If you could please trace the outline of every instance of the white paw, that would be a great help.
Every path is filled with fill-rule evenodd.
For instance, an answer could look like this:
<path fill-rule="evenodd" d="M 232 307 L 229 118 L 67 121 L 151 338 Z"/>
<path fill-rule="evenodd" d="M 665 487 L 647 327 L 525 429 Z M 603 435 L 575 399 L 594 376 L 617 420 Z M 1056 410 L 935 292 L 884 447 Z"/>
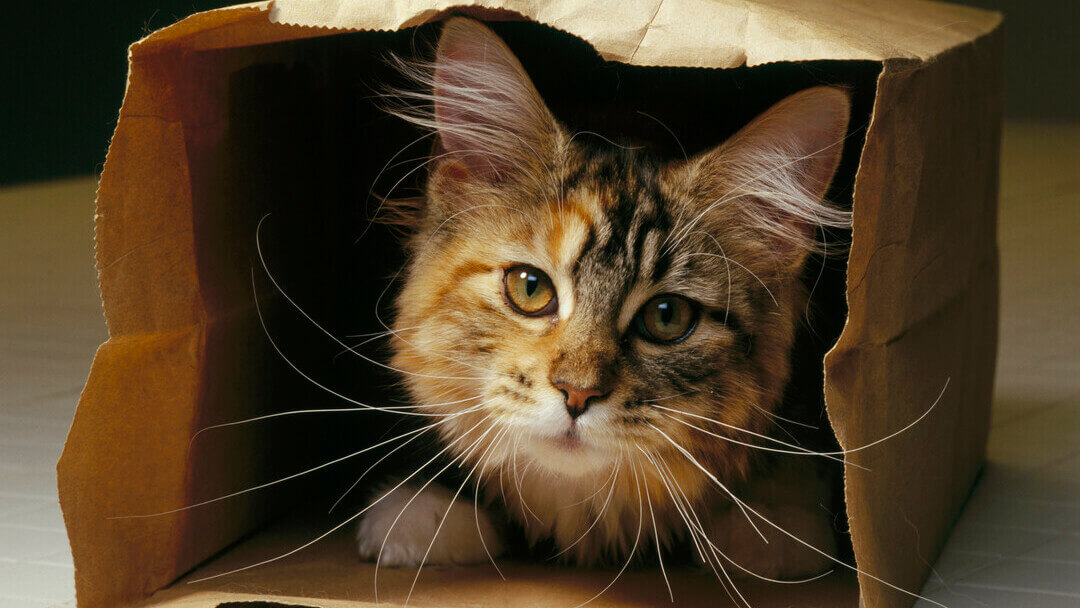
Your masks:
<path fill-rule="evenodd" d="M 488 553 L 493 557 L 502 551 L 502 542 L 486 511 L 475 509 L 472 501 L 460 497 L 451 504 L 454 494 L 437 483 L 431 483 L 406 507 L 410 499 L 420 490 L 418 485 L 406 484 L 395 490 L 391 487 L 373 497 L 377 502 L 362 517 L 357 530 L 358 551 L 361 558 L 370 561 L 380 560 L 381 565 L 396 567 L 417 567 L 422 564 L 429 565 L 472 564 L 488 560 Z"/>
<path fill-rule="evenodd" d="M 753 502 L 749 506 L 773 523 L 820 551 L 815 551 L 779 531 L 750 512 L 756 531 L 739 508 L 732 508 L 715 516 L 710 527 L 712 541 L 729 559 L 746 570 L 734 566 L 721 558 L 725 568 L 734 577 L 747 578 L 756 575 L 778 579 L 798 579 L 817 575 L 827 570 L 835 563 L 828 556 L 836 556 L 836 544 L 828 513 L 815 511 L 796 505 L 768 505 Z"/>

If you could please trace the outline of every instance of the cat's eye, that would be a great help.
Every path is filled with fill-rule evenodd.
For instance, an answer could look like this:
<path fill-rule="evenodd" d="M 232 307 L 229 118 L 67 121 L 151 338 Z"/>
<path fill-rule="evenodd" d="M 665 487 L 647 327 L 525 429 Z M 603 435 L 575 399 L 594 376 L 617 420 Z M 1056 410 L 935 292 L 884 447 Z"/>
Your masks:
<path fill-rule="evenodd" d="M 544 316 L 553 314 L 557 311 L 558 304 L 554 285 L 548 276 L 541 271 L 531 266 L 519 265 L 508 269 L 504 278 L 505 291 L 507 300 L 512 308 L 518 313 L 528 316 Z"/>
<path fill-rule="evenodd" d="M 698 307 L 691 301 L 677 295 L 661 295 L 649 300 L 639 311 L 635 318 L 634 325 L 637 332 L 644 338 L 655 343 L 671 344 L 681 342 L 693 332 L 698 319 Z"/>

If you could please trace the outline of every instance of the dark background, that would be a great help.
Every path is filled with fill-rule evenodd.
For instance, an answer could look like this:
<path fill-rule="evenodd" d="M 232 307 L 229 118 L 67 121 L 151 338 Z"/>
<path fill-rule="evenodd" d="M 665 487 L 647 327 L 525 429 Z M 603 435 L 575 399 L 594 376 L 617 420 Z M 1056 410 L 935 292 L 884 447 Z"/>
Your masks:
<path fill-rule="evenodd" d="M 37 3 L 31 8 L 4 9 L 3 42 L 0 107 L 0 184 L 98 173 L 103 162 L 123 94 L 126 72 L 126 48 L 130 43 L 189 14 L 234 3 L 221 0 L 114 0 L 99 3 L 81 2 L 59 7 L 52 3 Z M 1080 3 L 1076 0 L 967 0 L 962 3 L 998 10 L 1006 13 L 1006 117 L 1013 119 L 1068 121 L 1080 119 L 1080 44 Z"/>

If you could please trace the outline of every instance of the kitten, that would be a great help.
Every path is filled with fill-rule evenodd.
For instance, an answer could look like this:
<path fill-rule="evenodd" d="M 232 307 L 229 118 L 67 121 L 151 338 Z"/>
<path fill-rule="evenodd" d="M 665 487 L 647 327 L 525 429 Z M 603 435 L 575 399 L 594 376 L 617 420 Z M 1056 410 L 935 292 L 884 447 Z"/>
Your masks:
<path fill-rule="evenodd" d="M 635 553 L 681 549 L 703 564 L 745 574 L 791 579 L 826 570 L 835 549 L 830 516 L 819 506 L 831 504 L 829 481 L 818 475 L 813 458 L 786 458 L 793 463 L 772 463 L 760 447 L 798 452 L 768 437 L 790 373 L 794 336 L 808 296 L 799 275 L 809 254 L 819 249 L 818 227 L 846 227 L 850 216 L 821 201 L 838 165 L 850 108 L 847 92 L 827 86 L 805 90 L 779 102 L 721 145 L 686 161 L 660 163 L 643 150 L 596 144 L 574 136 L 553 117 L 515 56 L 495 34 L 477 22 L 459 18 L 446 22 L 431 70 L 414 70 L 428 91 L 412 96 L 434 112 L 406 111 L 401 116 L 437 134 L 422 207 L 417 211 L 405 283 L 397 301 L 393 360 L 417 405 L 434 416 L 441 447 L 474 488 L 410 480 L 376 493 L 358 528 L 359 555 L 391 566 L 476 563 L 501 552 L 515 530 L 531 545 L 551 544 L 562 558 L 582 565 L 629 559 Z M 811 551 L 777 527 L 819 549 Z"/>

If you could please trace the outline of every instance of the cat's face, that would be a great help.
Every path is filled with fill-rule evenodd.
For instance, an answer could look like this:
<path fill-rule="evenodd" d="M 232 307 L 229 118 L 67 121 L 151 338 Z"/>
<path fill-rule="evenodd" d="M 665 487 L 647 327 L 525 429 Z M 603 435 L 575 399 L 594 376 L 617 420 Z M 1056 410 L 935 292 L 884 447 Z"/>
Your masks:
<path fill-rule="evenodd" d="M 719 148 L 688 161 L 663 164 L 639 150 L 587 143 L 571 135 L 553 119 L 510 51 L 486 27 L 457 19 L 447 24 L 431 80 L 435 115 L 428 120 L 440 138 L 428 182 L 426 203 L 410 246 L 412 259 L 397 310 L 395 359 L 418 403 L 437 415 L 443 440 L 468 463 L 488 472 L 517 459 L 558 478 L 607 477 L 619 462 L 655 469 L 658 462 L 678 461 L 688 471 L 690 456 L 723 478 L 745 473 L 756 433 L 763 432 L 787 379 L 794 328 L 805 299 L 797 278 L 819 222 L 835 226 L 847 218 L 819 202 L 835 168 L 847 118 L 847 95 L 835 89 L 814 89 L 783 101 Z"/>
<path fill-rule="evenodd" d="M 654 426 L 685 442 L 686 428 L 668 419 L 658 406 L 726 420 L 743 427 L 748 421 L 723 406 L 749 372 L 750 336 L 767 299 L 763 286 L 733 267 L 730 292 L 722 248 L 705 234 L 676 235 L 694 208 L 681 198 L 670 174 L 630 152 L 576 154 L 576 166 L 558 167 L 562 194 L 544 201 L 487 191 L 464 203 L 458 217 L 444 224 L 434 237 L 423 235 L 401 304 L 401 327 L 420 326 L 403 334 L 398 364 L 431 376 L 471 378 L 409 378 L 426 402 L 477 398 L 453 407 L 459 412 L 482 402 L 475 414 L 513 431 L 515 445 L 543 468 L 572 476 L 611 467 L 619 456 L 638 448 L 668 451 Z M 461 424 L 471 426 L 475 418 L 467 415 Z M 453 389 L 452 399 L 441 393 Z"/>

